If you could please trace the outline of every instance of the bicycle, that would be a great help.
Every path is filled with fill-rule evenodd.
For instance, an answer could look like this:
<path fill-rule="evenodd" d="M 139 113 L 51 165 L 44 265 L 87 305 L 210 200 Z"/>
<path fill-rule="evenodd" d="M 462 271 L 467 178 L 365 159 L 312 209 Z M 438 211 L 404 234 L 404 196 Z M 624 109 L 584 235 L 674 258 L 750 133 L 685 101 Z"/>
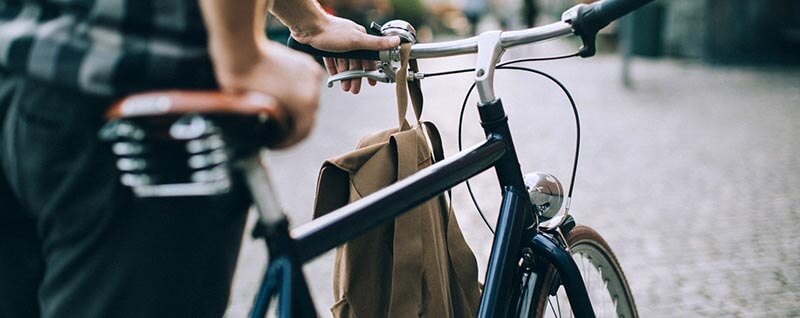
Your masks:
<path fill-rule="evenodd" d="M 250 317 L 264 317 L 273 298 L 277 298 L 280 317 L 315 317 L 316 313 L 301 268 L 302 264 L 350 240 L 494 166 L 503 195 L 478 313 L 478 317 L 539 317 L 570 312 L 579 317 L 594 317 L 596 308 L 612 307 L 614 316 L 637 317 L 638 313 L 629 287 L 618 261 L 604 239 L 589 227 L 578 225 L 569 213 L 570 186 L 565 212 L 558 214 L 564 198 L 561 184 L 551 176 L 542 174 L 523 177 L 502 102 L 493 92 L 493 75 L 497 68 L 520 68 L 507 63 L 497 64 L 503 51 L 511 47 L 574 34 L 581 37 L 583 45 L 577 53 L 557 58 L 594 56 L 596 33 L 610 22 L 653 0 L 606 0 L 587 5 L 577 5 L 563 14 L 562 21 L 539 27 L 516 31 L 489 31 L 472 38 L 438 43 L 414 44 L 411 48 L 411 58 L 430 58 L 476 53 L 475 84 L 480 98 L 478 109 L 486 140 L 394 184 L 290 231 L 288 222 L 280 207 L 259 154 L 259 149 L 277 144 L 291 130 L 291 119 L 266 96 L 255 93 L 240 95 L 210 92 L 160 92 L 130 96 L 113 106 L 107 115 L 110 122 L 100 133 L 103 138 L 114 142 L 113 151 L 118 157 L 122 183 L 131 187 L 138 196 L 148 197 L 215 194 L 228 191 L 236 179 L 233 175 L 242 173 L 259 214 L 253 235 L 264 239 L 269 252 L 269 262 L 251 312 Z M 340 53 L 323 52 L 290 40 L 290 46 L 318 56 L 380 60 L 378 71 L 347 71 L 331 77 L 329 83 L 363 76 L 383 82 L 425 78 L 425 73 L 409 74 L 407 79 L 394 78 L 399 51 L 356 51 Z M 399 35 L 404 41 L 415 42 L 413 26 L 395 20 L 379 28 L 384 35 Z M 149 163 L 161 157 L 181 164 L 158 167 L 160 174 Z M 586 281 L 597 276 L 603 284 L 590 286 Z"/>

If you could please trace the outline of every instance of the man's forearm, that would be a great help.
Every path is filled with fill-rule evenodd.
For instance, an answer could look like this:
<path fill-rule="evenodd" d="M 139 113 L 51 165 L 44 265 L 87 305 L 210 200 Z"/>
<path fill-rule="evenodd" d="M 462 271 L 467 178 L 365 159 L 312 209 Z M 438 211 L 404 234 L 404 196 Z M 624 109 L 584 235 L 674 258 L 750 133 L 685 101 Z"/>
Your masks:
<path fill-rule="evenodd" d="M 271 10 L 272 13 L 280 19 L 282 23 L 289 27 L 291 31 L 294 35 L 303 37 L 319 33 L 324 24 L 326 15 L 317 0 L 275 0 Z"/>
<path fill-rule="evenodd" d="M 236 71 L 240 64 L 244 65 L 250 58 L 255 58 L 259 52 L 259 43 L 265 41 L 264 26 L 264 16 L 267 4 L 265 0 L 242 0 L 238 1 L 222 0 L 199 0 L 209 39 L 209 50 L 216 67 L 221 67 Z"/>

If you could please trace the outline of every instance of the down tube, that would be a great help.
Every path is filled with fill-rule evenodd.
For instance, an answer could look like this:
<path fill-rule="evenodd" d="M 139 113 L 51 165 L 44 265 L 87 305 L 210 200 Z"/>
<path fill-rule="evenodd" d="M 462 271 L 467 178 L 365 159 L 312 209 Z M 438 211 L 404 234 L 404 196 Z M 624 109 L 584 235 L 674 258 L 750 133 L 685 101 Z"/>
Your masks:
<path fill-rule="evenodd" d="M 481 144 L 472 147 L 420 171 L 387 187 L 292 230 L 292 236 L 295 241 L 298 260 L 304 263 L 323 253 L 363 234 L 381 224 L 393 219 L 450 188 L 491 167 L 505 154 L 507 146 L 501 138 L 492 136 Z"/>

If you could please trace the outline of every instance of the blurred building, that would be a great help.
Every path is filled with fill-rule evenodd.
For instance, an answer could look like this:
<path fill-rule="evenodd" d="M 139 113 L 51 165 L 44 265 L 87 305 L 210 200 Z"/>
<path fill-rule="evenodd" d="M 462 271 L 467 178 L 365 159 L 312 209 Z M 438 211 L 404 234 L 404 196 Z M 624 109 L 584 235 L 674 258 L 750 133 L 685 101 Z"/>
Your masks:
<path fill-rule="evenodd" d="M 631 37 L 631 50 L 641 55 L 657 56 L 663 54 L 682 57 L 695 58 L 714 63 L 800 62 L 800 0 L 659 0 L 640 11 L 628 19 L 624 35 Z"/>
<path fill-rule="evenodd" d="M 639 55 L 652 56 L 666 55 L 698 59 L 713 63 L 729 63 L 800 62 L 800 0 L 658 0 L 627 18 L 622 27 L 616 29 L 623 37 L 631 40 L 629 48 Z M 564 9 L 578 3 L 587 3 L 593 0 L 538 0 L 543 7 L 546 14 L 556 18 Z"/>
<path fill-rule="evenodd" d="M 666 52 L 675 55 L 701 58 L 711 62 L 736 63 L 784 61 L 793 59 L 800 63 L 800 1 L 794 0 L 675 0 L 665 1 L 661 0 L 659 4 L 665 7 L 664 43 Z"/>

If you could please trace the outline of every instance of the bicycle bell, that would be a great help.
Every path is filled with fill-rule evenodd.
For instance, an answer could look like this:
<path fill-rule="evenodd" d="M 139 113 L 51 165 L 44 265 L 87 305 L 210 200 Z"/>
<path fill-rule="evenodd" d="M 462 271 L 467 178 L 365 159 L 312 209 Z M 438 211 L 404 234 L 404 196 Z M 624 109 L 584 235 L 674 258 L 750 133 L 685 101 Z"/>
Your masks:
<path fill-rule="evenodd" d="M 543 172 L 535 172 L 524 175 L 524 180 L 530 199 L 540 216 L 544 218 L 553 218 L 559 211 L 563 202 L 564 196 L 562 185 L 558 179 L 551 174 Z"/>
<path fill-rule="evenodd" d="M 410 43 L 414 44 L 417 40 L 416 30 L 409 22 L 402 20 L 392 20 L 383 24 L 380 28 L 381 33 L 385 36 L 399 36 L 402 42 L 406 43 Z"/>

